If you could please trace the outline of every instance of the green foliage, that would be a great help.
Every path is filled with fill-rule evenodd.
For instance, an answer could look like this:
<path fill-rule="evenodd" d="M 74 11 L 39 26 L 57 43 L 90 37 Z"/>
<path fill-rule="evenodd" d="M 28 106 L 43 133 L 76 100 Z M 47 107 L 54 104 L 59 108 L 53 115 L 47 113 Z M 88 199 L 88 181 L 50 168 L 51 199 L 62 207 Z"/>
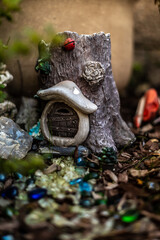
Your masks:
<path fill-rule="evenodd" d="M 18 40 L 14 42 L 11 46 L 11 48 L 9 48 L 11 52 L 11 54 L 19 54 L 26 55 L 30 52 L 29 47 L 25 42 L 19 41 Z"/>
<path fill-rule="evenodd" d="M 4 102 L 5 99 L 6 101 L 7 95 L 7 94 L 1 90 L 0 91 L 0 103 Z"/>
<path fill-rule="evenodd" d="M 47 75 L 50 73 L 50 65 L 49 61 L 44 61 L 41 59 L 39 60 L 38 61 L 38 62 L 35 68 L 37 71 L 39 70 L 43 73 Z"/>
<path fill-rule="evenodd" d="M 4 18 L 9 21 L 12 21 L 13 20 L 12 15 L 12 13 L 19 10 L 20 8 L 20 4 L 22 0 L 1 0 L 0 5 L 0 23 L 2 22 L 2 18 Z"/>
<path fill-rule="evenodd" d="M 33 173 L 38 169 L 44 169 L 45 165 L 44 161 L 42 157 L 43 156 L 41 156 L 37 154 L 28 154 L 25 158 L 21 160 L 13 159 L 10 160 L 0 159 L 0 172 L 2 172 L 6 174 L 10 174 L 13 173 L 18 172 L 24 175 L 28 175 Z"/>
<path fill-rule="evenodd" d="M 49 30 L 47 27 L 47 31 L 45 28 L 43 32 L 39 32 L 33 29 L 29 28 L 26 29 L 20 33 L 16 33 L 17 36 L 12 38 L 11 40 L 9 39 L 7 43 L 8 44 L 4 44 L 1 39 L 0 42 L 0 62 L 5 62 L 9 59 L 19 55 L 28 56 L 33 49 L 33 46 L 37 48 L 38 44 L 42 42 L 41 40 L 43 39 L 47 42 L 50 42 L 55 45 L 59 45 L 63 43 L 64 41 L 64 37 L 60 35 L 57 35 L 53 28 L 49 27 Z M 49 60 L 50 56 L 49 49 L 49 44 L 46 44 L 45 48 L 39 45 L 39 51 L 40 55 L 39 56 L 40 62 L 44 62 L 44 60 Z M 43 68 L 45 68 L 45 72 L 49 72 L 49 67 L 47 63 Z M 39 66 L 40 68 L 43 66 Z"/>
<path fill-rule="evenodd" d="M 35 66 L 36 71 L 37 71 L 41 70 L 40 71 L 45 74 L 49 74 L 50 72 L 50 61 L 49 63 L 50 57 L 50 44 L 45 43 L 44 39 L 43 41 L 42 39 L 39 43 L 38 47 L 39 51 L 39 59 L 38 59 L 36 67 Z"/>
<path fill-rule="evenodd" d="M 5 85 L 1 84 L 0 85 L 0 103 L 4 102 L 5 99 L 6 101 L 7 95 L 5 92 L 4 93 L 2 89 L 6 88 L 5 87 Z"/>

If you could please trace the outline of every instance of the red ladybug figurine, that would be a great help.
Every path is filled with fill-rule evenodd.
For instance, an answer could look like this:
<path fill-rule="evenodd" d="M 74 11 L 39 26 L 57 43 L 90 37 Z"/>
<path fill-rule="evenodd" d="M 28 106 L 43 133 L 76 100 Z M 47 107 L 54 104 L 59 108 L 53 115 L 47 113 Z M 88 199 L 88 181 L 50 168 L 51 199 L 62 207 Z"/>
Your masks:
<path fill-rule="evenodd" d="M 63 46 L 65 50 L 69 51 L 74 49 L 75 47 L 75 43 L 74 39 L 69 38 L 65 40 L 64 45 L 65 46 Z"/>

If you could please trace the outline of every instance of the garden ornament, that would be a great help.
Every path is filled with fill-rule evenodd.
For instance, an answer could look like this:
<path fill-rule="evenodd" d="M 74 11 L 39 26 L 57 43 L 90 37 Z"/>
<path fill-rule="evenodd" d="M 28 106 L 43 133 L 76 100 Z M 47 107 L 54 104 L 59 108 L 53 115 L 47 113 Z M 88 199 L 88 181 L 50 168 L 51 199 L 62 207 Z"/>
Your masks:
<path fill-rule="evenodd" d="M 63 46 L 65 50 L 69 51 L 74 49 L 75 47 L 75 43 L 74 39 L 69 38 L 65 40 L 64 45 L 65 46 Z"/>
<path fill-rule="evenodd" d="M 148 90 L 147 90 L 145 94 L 143 95 L 139 101 L 137 108 L 135 117 L 134 118 L 134 124 L 136 128 L 139 128 L 141 126 L 142 122 L 146 122 L 151 121 L 155 118 L 160 108 L 160 98 L 159 98 L 156 90 L 152 88 Z"/>
<path fill-rule="evenodd" d="M 41 127 L 44 137 L 55 146 L 66 147 L 82 144 L 90 149 L 93 153 L 100 153 L 103 147 L 112 147 L 115 151 L 117 147 L 128 144 L 134 141 L 135 137 L 126 124 L 122 119 L 120 115 L 120 105 L 118 92 L 112 75 L 111 60 L 111 51 L 110 34 L 106 34 L 102 32 L 91 35 L 79 35 L 74 32 L 65 32 L 59 34 L 75 40 L 76 44 L 74 51 L 65 51 L 61 45 L 57 47 L 50 45 L 50 73 L 47 75 L 40 71 L 39 76 L 41 87 L 37 94 L 41 98 L 47 102 L 41 117 Z"/>

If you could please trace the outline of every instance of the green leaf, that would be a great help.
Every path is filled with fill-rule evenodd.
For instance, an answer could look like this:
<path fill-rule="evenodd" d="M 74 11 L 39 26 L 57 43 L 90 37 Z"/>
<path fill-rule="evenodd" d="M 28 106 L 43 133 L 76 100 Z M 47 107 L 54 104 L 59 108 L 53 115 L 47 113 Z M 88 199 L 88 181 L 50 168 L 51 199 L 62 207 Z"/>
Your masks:
<path fill-rule="evenodd" d="M 28 44 L 25 43 L 20 41 L 15 41 L 11 47 L 11 51 L 15 54 L 16 52 L 16 54 L 20 54 L 27 55 L 30 51 Z"/>
<path fill-rule="evenodd" d="M 5 102 L 3 101 L 7 98 L 7 94 L 4 92 L 0 90 L 0 103 Z"/>
<path fill-rule="evenodd" d="M 5 85 L 4 84 L 0 84 L 0 88 L 3 89 L 5 88 Z"/>
<path fill-rule="evenodd" d="M 19 10 L 20 6 L 19 6 L 21 2 L 21 0 L 2 0 L 3 4 L 10 10 L 14 11 Z"/>

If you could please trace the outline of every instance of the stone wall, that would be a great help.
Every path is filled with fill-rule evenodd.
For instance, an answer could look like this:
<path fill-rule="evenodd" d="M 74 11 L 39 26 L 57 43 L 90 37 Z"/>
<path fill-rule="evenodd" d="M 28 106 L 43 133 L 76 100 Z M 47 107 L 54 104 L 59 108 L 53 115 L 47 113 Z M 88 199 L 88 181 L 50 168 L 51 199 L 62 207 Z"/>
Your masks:
<path fill-rule="evenodd" d="M 14 23 L 3 22 L 3 23 L 0 27 L 0 37 L 6 42 L 10 36 L 10 41 L 12 41 L 14 33 L 23 29 L 27 26 L 32 27 L 38 30 L 42 30 L 48 23 L 52 24 L 58 32 L 68 30 L 77 32 L 80 34 L 90 34 L 102 31 L 106 33 L 111 32 L 112 55 L 113 74 L 119 90 L 123 89 L 126 85 L 130 77 L 133 61 L 133 5 L 136 0 L 68 0 L 23 0 L 21 12 L 15 14 L 14 19 Z M 38 87 L 37 77 L 34 69 L 36 61 L 38 55 L 37 51 L 33 51 L 31 56 L 23 58 L 19 58 L 9 63 L 9 70 L 15 77 L 14 81 L 11 85 L 10 89 L 12 93 L 17 94 L 32 95 L 37 91 Z M 21 66 L 22 74 L 20 70 L 19 65 Z"/>
<path fill-rule="evenodd" d="M 136 3 L 134 11 L 135 33 L 135 60 L 133 61 L 139 62 L 142 66 L 142 67 L 146 69 L 149 82 L 151 87 L 160 87 L 160 15 L 158 11 L 158 7 L 155 5 L 153 0 L 140 0 Z"/>

